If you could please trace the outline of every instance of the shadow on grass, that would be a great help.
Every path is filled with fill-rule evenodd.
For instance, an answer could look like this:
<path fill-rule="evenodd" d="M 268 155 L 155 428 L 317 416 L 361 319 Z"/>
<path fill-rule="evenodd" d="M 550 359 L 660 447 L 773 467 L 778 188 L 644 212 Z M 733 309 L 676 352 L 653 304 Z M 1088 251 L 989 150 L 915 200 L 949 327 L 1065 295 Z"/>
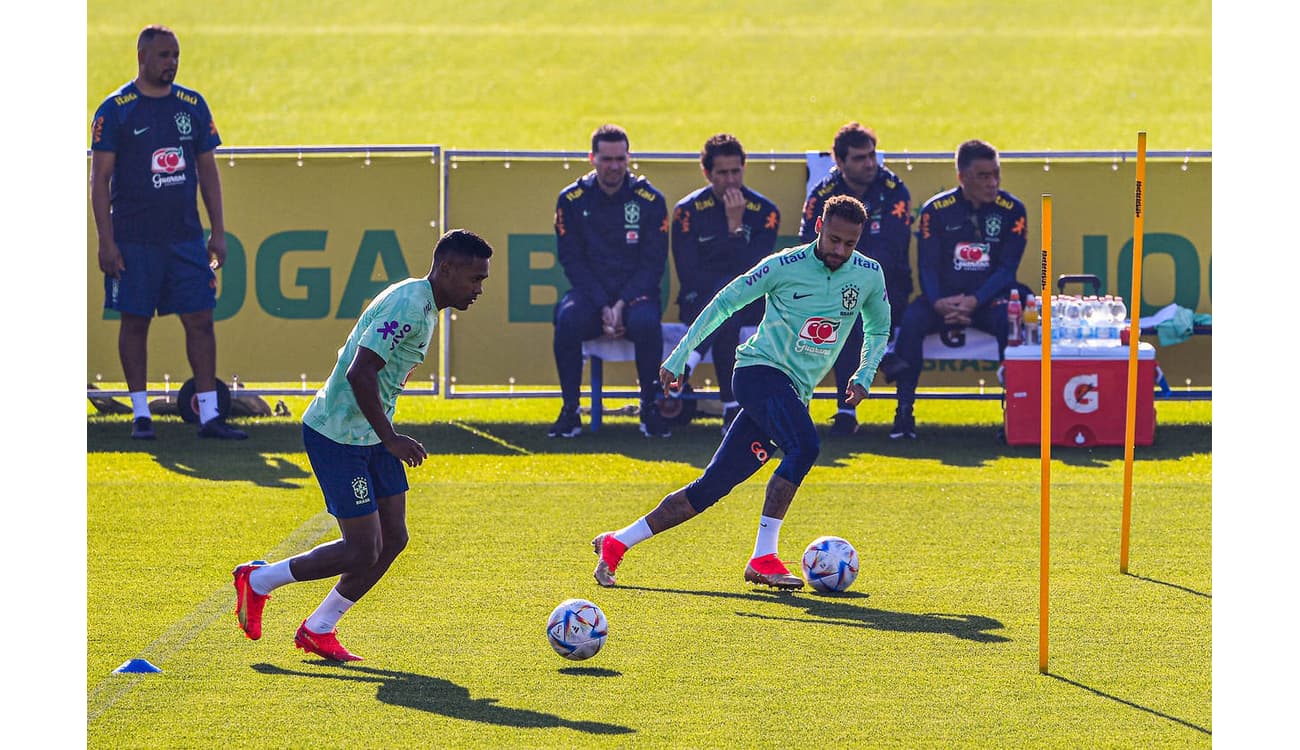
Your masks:
<path fill-rule="evenodd" d="M 1118 697 L 1059 675 L 1047 671 L 1046 675 L 1067 684 L 1080 688 L 1096 695 L 1182 725 L 1207 735 L 1213 735 L 1210 730 L 1188 721 L 1136 703 Z"/>
<path fill-rule="evenodd" d="M 818 464 L 839 463 L 856 455 L 867 454 L 903 458 L 923 458 L 954 466 L 979 467 L 1001 458 L 1037 458 L 1041 454 L 1038 446 L 1008 446 L 1002 437 L 1000 425 L 917 425 L 918 440 L 893 440 L 888 437 L 889 424 L 862 424 L 858 433 L 848 437 L 829 438 L 824 434 Z M 1134 460 L 1168 460 L 1212 452 L 1212 431 L 1209 425 L 1175 424 L 1156 428 L 1154 444 L 1134 447 Z M 1115 461 L 1123 461 L 1125 450 L 1123 445 L 1086 448 L 1054 446 L 1052 452 L 1052 459 L 1074 467 L 1104 467 Z"/>
<path fill-rule="evenodd" d="M 889 632 L 932 633 L 952 636 L 964 640 L 985 643 L 998 643 L 1011 641 L 1007 637 L 990 632 L 1004 627 L 1000 620 L 978 615 L 938 613 L 912 614 L 865 607 L 851 602 L 868 599 L 869 593 L 845 592 L 833 594 L 815 594 L 799 592 L 757 590 L 745 593 L 716 591 L 688 590 L 630 586 L 618 586 L 622 589 L 733 599 L 762 603 L 780 603 L 802 609 L 813 618 L 785 617 L 737 611 L 738 616 L 769 620 L 860 627 Z"/>
<path fill-rule="evenodd" d="M 606 422 L 597 434 L 586 432 L 574 439 L 547 439 L 545 424 L 510 422 L 479 422 L 464 420 L 416 424 L 399 423 L 399 430 L 422 442 L 431 455 L 475 455 L 514 456 L 537 454 L 566 455 L 622 455 L 634 460 L 683 463 L 703 471 L 719 444 L 718 421 L 711 419 L 674 426 L 671 439 L 645 439 L 633 417 L 619 422 Z M 127 417 L 92 417 L 87 424 L 87 452 L 123 452 L 151 454 L 161 466 L 185 475 L 216 480 L 244 480 L 271 487 L 291 487 L 285 480 L 306 478 L 308 474 L 272 454 L 303 454 L 300 422 L 295 419 L 239 419 L 231 421 L 249 433 L 249 440 L 232 442 L 198 439 L 195 426 L 174 417 L 155 418 L 156 441 L 132 441 Z M 923 425 L 919 440 L 894 441 L 887 437 L 888 425 L 864 424 L 854 436 L 830 438 L 827 425 L 817 425 L 822 441 L 818 465 L 840 465 L 860 455 L 929 459 L 951 466 L 980 467 L 1004 457 L 1037 458 L 1038 446 L 1007 446 L 999 436 L 999 425 Z M 1168 460 L 1211 451 L 1211 426 L 1178 424 L 1158 428 L 1154 446 L 1135 446 L 1136 460 Z M 1053 448 L 1053 458 L 1070 466 L 1103 468 L 1124 458 L 1124 446 L 1090 448 Z"/>
<path fill-rule="evenodd" d="M 1180 585 L 1152 578 L 1142 576 L 1131 573 L 1122 574 L 1138 580 L 1159 584 L 1166 586 L 1208 599 L 1212 598 L 1210 594 L 1193 589 Z"/>
<path fill-rule="evenodd" d="M 412 673 L 316 660 L 307 663 L 336 668 L 320 672 L 295 671 L 264 663 L 251 665 L 260 674 L 376 683 L 378 687 L 376 697 L 382 703 L 424 711 L 457 719 L 518 728 L 567 728 L 592 734 L 630 734 L 636 730 L 619 725 L 596 722 L 566 720 L 554 715 L 525 709 L 517 709 L 497 705 L 494 698 L 469 698 L 469 690 L 445 679 Z"/>
<path fill-rule="evenodd" d="M 592 667 L 568 667 L 557 670 L 560 674 L 589 677 L 604 678 L 621 676 L 620 672 L 606 668 Z"/>

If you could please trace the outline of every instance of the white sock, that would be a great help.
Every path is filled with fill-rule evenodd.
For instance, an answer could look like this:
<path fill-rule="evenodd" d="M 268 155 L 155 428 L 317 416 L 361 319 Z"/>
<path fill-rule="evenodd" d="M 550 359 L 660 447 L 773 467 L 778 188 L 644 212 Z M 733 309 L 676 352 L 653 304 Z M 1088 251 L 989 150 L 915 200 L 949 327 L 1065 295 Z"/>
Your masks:
<path fill-rule="evenodd" d="M 329 593 L 321 604 L 306 621 L 306 628 L 314 633 L 323 634 L 333 632 L 341 618 L 355 603 L 341 596 L 334 587 Z"/>
<path fill-rule="evenodd" d="M 614 532 L 614 537 L 629 548 L 650 538 L 654 533 L 650 528 L 644 516 L 624 529 Z"/>
<path fill-rule="evenodd" d="M 249 578 L 250 585 L 254 592 L 260 595 L 265 595 L 282 586 L 296 581 L 291 571 L 289 557 L 284 560 L 255 568 Z"/>
<path fill-rule="evenodd" d="M 704 356 L 700 352 L 693 350 L 688 354 L 687 367 L 694 371 Z"/>
<path fill-rule="evenodd" d="M 752 557 L 756 558 L 771 554 L 776 554 L 778 549 L 779 533 L 783 521 L 763 515 L 760 519 L 759 527 Z"/>
<path fill-rule="evenodd" d="M 196 394 L 199 407 L 199 417 L 201 423 L 205 423 L 217 417 L 218 415 L 216 390 Z"/>
<path fill-rule="evenodd" d="M 147 391 L 134 391 L 129 394 L 133 410 L 133 418 L 146 417 L 151 418 L 151 413 L 148 406 L 148 398 Z"/>

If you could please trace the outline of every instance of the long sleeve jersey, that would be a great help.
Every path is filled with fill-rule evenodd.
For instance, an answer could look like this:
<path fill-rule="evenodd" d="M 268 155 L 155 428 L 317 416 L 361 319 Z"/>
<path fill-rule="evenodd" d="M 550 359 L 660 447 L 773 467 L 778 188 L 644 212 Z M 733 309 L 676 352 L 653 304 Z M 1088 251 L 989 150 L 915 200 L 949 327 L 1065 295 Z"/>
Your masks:
<path fill-rule="evenodd" d="M 665 198 L 645 177 L 628 175 L 619 191 L 611 196 L 600 190 L 593 170 L 564 188 L 558 196 L 555 217 L 558 259 L 572 287 L 600 306 L 609 306 L 620 299 L 629 303 L 642 296 L 658 300 L 668 252 L 668 212 Z"/>
<path fill-rule="evenodd" d="M 960 293 L 974 295 L 980 307 L 1006 292 L 1015 283 L 1016 273 L 1027 244 L 1027 219 L 1024 204 L 1012 194 L 1001 189 L 993 202 L 977 208 L 962 195 L 960 187 L 936 194 L 923 206 L 918 222 L 918 272 L 922 292 L 932 303 L 938 299 Z"/>
<path fill-rule="evenodd" d="M 711 186 L 706 186 L 682 198 L 674 208 L 672 222 L 672 253 L 679 283 L 678 304 L 702 303 L 728 282 L 774 252 L 781 214 L 775 204 L 760 193 L 742 186 L 741 190 L 746 202 L 741 231 L 738 235 L 729 235 L 725 207 L 714 194 Z"/>
<path fill-rule="evenodd" d="M 689 353 L 727 318 L 761 296 L 766 298 L 766 310 L 755 334 L 737 348 L 736 368 L 763 364 L 781 370 L 791 378 L 801 399 L 808 404 L 818 383 L 827 375 L 839 355 L 856 315 L 863 319 L 864 337 L 859 366 L 850 380 L 868 390 L 883 355 L 890 328 L 890 309 L 885 293 L 885 280 L 879 264 L 855 251 L 843 266 L 832 272 L 815 254 L 816 241 L 774 253 L 721 289 L 699 315 L 662 366 L 673 374 L 682 374 Z"/>
<path fill-rule="evenodd" d="M 826 201 L 836 195 L 849 195 L 862 201 L 867 211 L 868 219 L 857 245 L 858 250 L 881 264 L 891 290 L 891 295 L 905 300 L 912 292 L 912 273 L 909 258 L 912 220 L 910 192 L 902 180 L 890 170 L 882 166 L 865 194 L 857 194 L 847 185 L 839 168 L 833 168 L 810 192 L 805 202 L 800 227 L 800 240 L 808 243 L 817 237 L 816 221 L 821 215 Z"/>

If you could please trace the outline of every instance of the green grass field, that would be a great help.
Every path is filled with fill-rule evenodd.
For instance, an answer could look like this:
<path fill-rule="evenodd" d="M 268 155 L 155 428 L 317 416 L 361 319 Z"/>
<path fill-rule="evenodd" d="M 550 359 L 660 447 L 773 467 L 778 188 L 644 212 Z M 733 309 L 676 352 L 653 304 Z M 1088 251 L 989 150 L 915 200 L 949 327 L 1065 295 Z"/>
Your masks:
<path fill-rule="evenodd" d="M 342 642 L 368 658 L 358 666 L 331 666 L 292 649 L 292 632 L 331 587 L 324 581 L 281 588 L 269 604 L 263 641 L 247 642 L 235 627 L 230 569 L 240 561 L 288 556 L 337 535 L 306 462 L 297 423 L 306 399 L 285 398 L 295 417 L 249 420 L 246 444 L 201 444 L 178 418 L 162 418 L 155 444 L 131 442 L 125 418 L 87 414 L 85 740 L 93 748 L 556 747 L 580 744 L 646 747 L 1206 747 L 1211 746 L 1211 404 L 1160 402 L 1156 445 L 1137 449 L 1130 575 L 1118 572 L 1123 449 L 1058 450 L 1053 464 L 1051 674 L 1038 674 L 1039 469 L 1037 451 L 1001 444 L 997 402 L 920 402 L 922 440 L 900 446 L 884 437 L 893 402 L 872 400 L 858 411 L 866 434 L 826 443 L 782 530 L 782 557 L 792 561 L 814 536 L 836 533 L 856 543 L 864 566 L 846 595 L 772 594 L 743 584 L 767 469 L 697 520 L 630 551 L 612 591 L 592 581 L 591 536 L 633 520 L 703 469 L 718 441 L 717 419 L 700 419 L 667 441 L 645 442 L 631 417 L 609 417 L 599 436 L 559 442 L 543 438 L 557 402 L 406 399 L 397 417 L 432 453 L 426 465 L 409 472 L 411 545 L 389 575 L 342 621 Z M 1211 3 L 988 3 L 656 4 L 616 10 L 607 4 L 248 2 L 166 8 L 134 1 L 88 5 L 86 123 L 103 96 L 135 75 L 134 38 L 143 24 L 162 21 L 178 31 L 183 53 L 179 79 L 211 102 L 226 145 L 436 143 L 449 147 L 583 150 L 595 124 L 612 120 L 630 129 L 633 150 L 694 151 L 710 133 L 731 130 L 753 151 L 825 148 L 839 125 L 856 118 L 878 129 L 882 151 L 947 151 L 972 136 L 1009 150 L 1134 149 L 1137 130 L 1150 132 L 1149 149 L 1211 149 Z M 592 598 L 610 618 L 610 642 L 593 660 L 572 664 L 553 654 L 543 635 L 546 616 L 561 599 Z M 162 675 L 111 675 L 113 668 L 136 656 L 162 666 Z M 832 405 L 819 399 L 811 409 L 824 430 Z"/>
<path fill-rule="evenodd" d="M 925 439 L 900 446 L 883 435 L 892 404 L 875 400 L 860 409 L 868 434 L 826 443 L 782 530 L 782 555 L 793 559 L 813 537 L 831 532 L 854 541 L 862 557 L 861 577 L 845 595 L 780 594 L 752 588 L 739 579 L 753 542 L 766 469 L 698 519 L 628 552 L 615 590 L 600 589 L 592 579 L 591 536 L 634 519 L 701 470 L 717 444 L 717 418 L 701 417 L 666 441 L 646 442 L 630 417 L 610 417 L 598 435 L 560 442 L 543 437 L 557 402 L 408 399 L 399 406 L 399 421 L 431 450 L 429 462 L 409 472 L 411 545 L 392 571 L 339 626 L 344 643 L 368 659 L 357 666 L 331 666 L 292 649 L 292 632 L 329 589 L 325 581 L 280 588 L 269 604 L 263 640 L 247 641 L 236 629 L 229 569 L 246 559 L 283 557 L 337 536 L 306 462 L 296 418 L 247 420 L 252 438 L 244 444 L 199 445 L 190 425 L 164 417 L 154 445 L 133 443 L 124 417 L 88 418 L 88 744 L 92 747 L 559 747 L 589 742 L 618 747 L 750 747 L 836 744 L 863 747 L 1206 747 L 1211 744 L 1210 406 L 1206 403 L 1160 403 L 1156 445 L 1137 449 L 1130 575 L 1118 572 L 1123 449 L 1060 450 L 1053 466 L 1051 676 L 1038 674 L 1038 461 L 1036 449 L 1009 448 L 997 441 L 997 402 L 922 403 L 918 408 Z M 569 596 L 593 599 L 610 619 L 606 648 L 587 662 L 565 662 L 545 643 L 544 622 L 553 606 Z M 151 659 L 162 675 L 109 675 L 134 657 Z M 825 426 L 832 403 L 818 400 L 813 415 Z M 285 399 L 298 416 L 306 399 Z"/>
<path fill-rule="evenodd" d="M 934 0 L 909 3 L 861 2 L 791 3 L 774 0 L 714 4 L 676 1 L 625 8 L 587 0 L 559 5 L 510 2 L 261 2 L 246 0 L 166 8 L 135 0 L 88 6 L 86 123 L 103 97 L 135 75 L 135 35 L 148 22 L 165 22 L 177 31 L 183 48 L 178 81 L 201 91 L 211 103 L 226 145 L 436 143 L 447 147 L 585 150 L 593 127 L 608 120 L 628 127 L 634 151 L 695 151 L 713 132 L 733 131 L 751 151 L 826 149 L 837 127 L 853 118 L 877 129 L 883 151 L 949 151 L 966 138 L 982 137 L 1004 150 L 1135 149 L 1136 131 L 1148 130 L 1151 149 L 1211 149 L 1211 2 L 1166 0 L 1041 3 Z"/>

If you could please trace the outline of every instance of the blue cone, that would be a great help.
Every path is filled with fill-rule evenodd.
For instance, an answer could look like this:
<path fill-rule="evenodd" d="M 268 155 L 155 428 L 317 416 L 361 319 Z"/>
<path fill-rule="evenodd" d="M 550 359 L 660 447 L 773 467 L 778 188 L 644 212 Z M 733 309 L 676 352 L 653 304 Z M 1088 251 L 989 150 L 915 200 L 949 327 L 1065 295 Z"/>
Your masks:
<path fill-rule="evenodd" d="M 127 661 L 113 671 L 114 674 L 131 673 L 160 673 L 162 670 L 145 659 L 136 658 Z"/>

